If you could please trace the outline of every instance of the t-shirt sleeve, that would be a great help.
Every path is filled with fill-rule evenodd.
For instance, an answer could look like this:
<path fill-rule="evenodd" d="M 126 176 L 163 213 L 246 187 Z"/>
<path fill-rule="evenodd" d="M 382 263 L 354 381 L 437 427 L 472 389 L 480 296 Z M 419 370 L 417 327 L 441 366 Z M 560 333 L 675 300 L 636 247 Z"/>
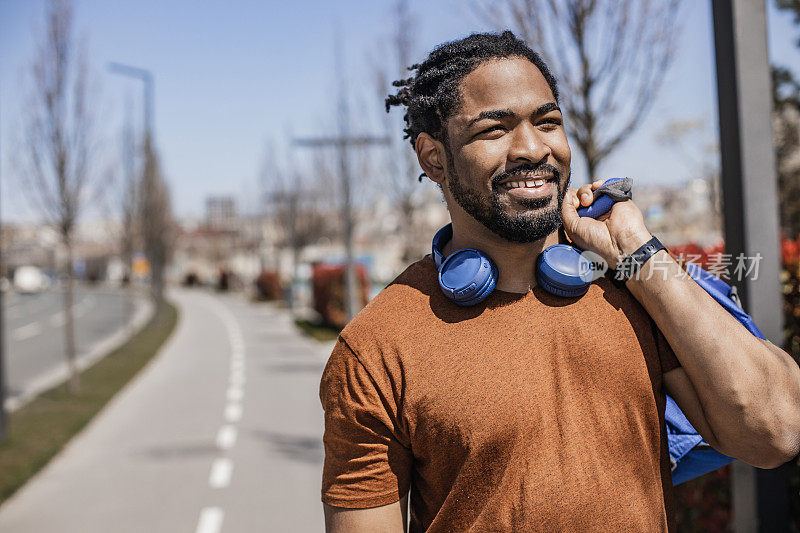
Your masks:
<path fill-rule="evenodd" d="M 400 442 L 405 438 L 398 431 L 397 410 L 391 391 L 382 391 L 350 346 L 341 337 L 335 346 L 323 373 L 320 388 L 320 397 L 324 411 L 325 424 L 324 441 L 325 455 L 322 484 L 322 501 L 329 505 L 346 508 L 365 508 L 376 507 L 396 502 L 408 491 L 412 458 L 409 448 Z"/>
<path fill-rule="evenodd" d="M 662 374 L 666 373 L 681 366 L 680 362 L 660 329 L 654 323 L 653 327 L 655 334 L 655 338 L 661 366 Z"/>

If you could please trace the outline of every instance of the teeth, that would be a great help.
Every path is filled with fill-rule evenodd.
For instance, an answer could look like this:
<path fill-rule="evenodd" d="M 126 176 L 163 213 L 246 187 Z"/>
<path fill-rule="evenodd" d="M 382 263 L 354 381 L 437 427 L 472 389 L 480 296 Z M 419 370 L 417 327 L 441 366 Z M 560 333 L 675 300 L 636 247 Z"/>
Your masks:
<path fill-rule="evenodd" d="M 504 185 L 509 189 L 520 188 L 535 188 L 540 187 L 544 185 L 546 180 L 540 179 L 535 180 L 517 181 L 512 182 L 508 182 Z"/>

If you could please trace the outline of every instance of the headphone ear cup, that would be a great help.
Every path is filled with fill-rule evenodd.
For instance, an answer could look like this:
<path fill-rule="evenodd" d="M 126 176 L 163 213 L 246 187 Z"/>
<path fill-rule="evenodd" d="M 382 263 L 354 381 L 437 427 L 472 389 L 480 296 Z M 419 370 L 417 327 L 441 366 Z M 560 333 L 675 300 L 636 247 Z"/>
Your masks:
<path fill-rule="evenodd" d="M 498 276 L 498 270 L 490 258 L 478 250 L 468 248 L 459 250 L 448 256 L 439 269 L 438 279 L 441 290 L 447 297 L 459 306 L 470 306 L 479 303 L 489 296 L 495 287 Z"/>
<path fill-rule="evenodd" d="M 537 281 L 541 287 L 551 294 L 565 298 L 570 298 L 582 296 L 588 291 L 589 286 L 588 284 L 584 287 L 570 290 L 566 290 L 552 284 L 547 280 L 539 277 L 538 272 L 537 273 Z"/>
<path fill-rule="evenodd" d="M 573 246 L 564 244 L 557 244 L 548 247 L 542 252 L 537 260 L 536 277 L 540 286 L 553 295 L 570 298 L 581 296 L 587 292 L 592 280 L 593 273 L 591 262 L 582 255 L 580 250 Z"/>

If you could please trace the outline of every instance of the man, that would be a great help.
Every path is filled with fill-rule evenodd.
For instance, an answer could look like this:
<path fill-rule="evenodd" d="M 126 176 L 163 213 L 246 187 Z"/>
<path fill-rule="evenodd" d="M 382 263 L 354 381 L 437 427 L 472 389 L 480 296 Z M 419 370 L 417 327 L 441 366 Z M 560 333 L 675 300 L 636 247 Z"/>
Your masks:
<path fill-rule="evenodd" d="M 671 481 L 664 422 L 665 392 L 671 395 L 704 438 L 718 450 L 763 468 L 777 467 L 800 450 L 800 369 L 784 352 L 750 334 L 691 279 L 679 275 L 682 268 L 661 249 L 623 287 L 601 277 L 582 298 L 558 298 L 536 285 L 535 262 L 542 249 L 566 239 L 605 258 L 611 269 L 651 238 L 633 201 L 619 202 L 602 219 L 578 218 L 576 207 L 589 205 L 600 182 L 569 190 L 570 157 L 555 80 L 541 59 L 511 33 L 474 35 L 436 48 L 386 103 L 408 107 L 406 130 L 426 176 L 441 186 L 452 221 L 453 237 L 443 254 L 466 248 L 477 248 L 492 258 L 500 272 L 496 289 L 478 306 L 458 307 L 438 287 L 436 266 L 429 256 L 410 266 L 343 330 L 320 383 L 325 415 L 325 460 L 322 495 L 328 531 L 404 531 L 409 491 L 412 531 L 667 531 L 672 521 Z M 664 274 L 650 275 L 657 261 Z"/>

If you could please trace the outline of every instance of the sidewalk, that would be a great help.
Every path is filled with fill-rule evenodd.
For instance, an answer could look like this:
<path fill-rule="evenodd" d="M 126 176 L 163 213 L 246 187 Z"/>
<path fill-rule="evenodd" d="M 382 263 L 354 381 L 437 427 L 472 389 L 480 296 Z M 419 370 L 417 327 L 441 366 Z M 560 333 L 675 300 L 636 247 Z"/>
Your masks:
<path fill-rule="evenodd" d="M 322 459 L 322 413 L 318 398 L 319 378 L 333 343 L 321 344 L 300 335 L 287 313 L 263 304 L 249 304 L 240 296 L 219 296 L 208 292 L 179 290 L 171 295 L 182 313 L 176 331 L 153 362 L 107 406 L 105 410 L 46 467 L 0 509 L 0 532 L 177 532 L 321 531 L 323 524 L 319 495 Z"/>

